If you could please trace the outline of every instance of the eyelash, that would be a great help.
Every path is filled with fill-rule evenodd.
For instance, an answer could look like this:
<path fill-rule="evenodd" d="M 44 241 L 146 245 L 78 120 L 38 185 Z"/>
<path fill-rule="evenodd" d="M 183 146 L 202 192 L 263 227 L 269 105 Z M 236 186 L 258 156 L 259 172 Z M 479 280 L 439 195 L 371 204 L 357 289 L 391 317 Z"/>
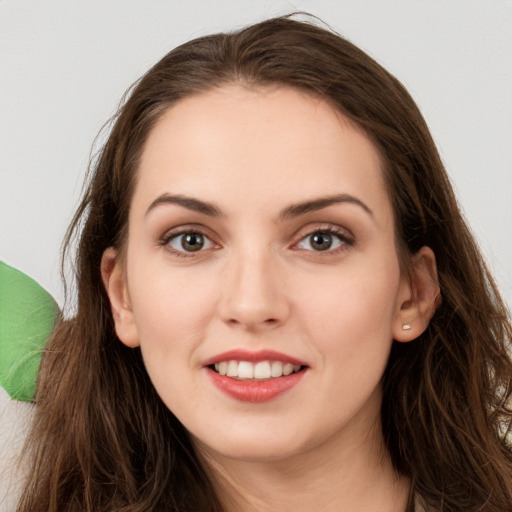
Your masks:
<path fill-rule="evenodd" d="M 314 235 L 320 234 L 323 235 L 327 235 L 331 237 L 336 238 L 341 242 L 340 246 L 333 249 L 329 248 L 325 250 L 307 250 L 307 252 L 312 252 L 319 255 L 324 256 L 335 254 L 337 254 L 346 250 L 354 245 L 354 238 L 348 235 L 346 231 L 336 226 L 331 225 L 329 226 L 321 227 L 308 232 L 300 238 L 299 242 L 295 243 L 294 246 L 296 246 Z"/>
<path fill-rule="evenodd" d="M 322 256 L 336 254 L 344 251 L 353 246 L 355 241 L 352 236 L 349 236 L 346 231 L 336 226 L 331 225 L 318 228 L 308 232 L 301 237 L 299 241 L 293 244 L 292 248 L 297 246 L 311 237 L 318 234 L 325 235 L 338 239 L 340 245 L 334 249 L 320 250 L 316 251 L 312 249 L 303 249 L 307 252 L 315 253 Z M 212 241 L 210 237 L 205 232 L 200 229 L 194 229 L 190 228 L 166 233 L 159 242 L 159 245 L 167 248 L 174 256 L 186 258 L 190 258 L 211 248 L 203 249 L 201 248 L 197 251 L 192 251 L 178 250 L 171 247 L 170 243 L 174 240 L 181 236 L 188 235 L 198 235 L 202 237 L 214 246 L 220 247 Z M 297 251 L 302 249 L 293 249 Z"/>
<path fill-rule="evenodd" d="M 159 245 L 167 248 L 174 256 L 186 258 L 194 257 L 198 253 L 204 252 L 205 251 L 200 249 L 197 251 L 182 251 L 172 248 L 170 244 L 175 239 L 181 236 L 188 235 L 198 235 L 209 241 L 213 246 L 218 245 L 213 242 L 209 236 L 204 233 L 201 229 L 189 228 L 191 229 L 182 229 L 177 231 L 166 233 L 166 235 L 160 240 Z"/>

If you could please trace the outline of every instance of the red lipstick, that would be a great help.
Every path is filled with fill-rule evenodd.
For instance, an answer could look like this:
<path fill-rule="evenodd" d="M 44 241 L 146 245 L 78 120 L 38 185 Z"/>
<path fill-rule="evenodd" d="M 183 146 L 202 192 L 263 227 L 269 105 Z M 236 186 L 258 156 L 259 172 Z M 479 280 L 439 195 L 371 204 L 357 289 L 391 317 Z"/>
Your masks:
<path fill-rule="evenodd" d="M 304 376 L 305 370 L 285 376 L 260 381 L 254 380 L 239 380 L 229 377 L 221 375 L 208 368 L 208 374 L 215 386 L 229 396 L 237 400 L 246 402 L 259 403 L 269 401 L 294 387 Z"/>
<path fill-rule="evenodd" d="M 215 356 L 205 361 L 203 365 L 214 385 L 221 391 L 232 398 L 244 402 L 259 403 L 269 401 L 291 389 L 300 382 L 306 372 L 306 365 L 302 361 L 284 354 L 270 350 L 251 351 L 243 350 L 232 350 Z M 255 364 L 266 361 L 271 362 L 278 362 L 288 365 L 301 366 L 300 370 L 290 374 L 261 379 L 245 379 L 221 374 L 214 370 L 216 364 L 234 361 L 240 362 L 244 361 Z"/>

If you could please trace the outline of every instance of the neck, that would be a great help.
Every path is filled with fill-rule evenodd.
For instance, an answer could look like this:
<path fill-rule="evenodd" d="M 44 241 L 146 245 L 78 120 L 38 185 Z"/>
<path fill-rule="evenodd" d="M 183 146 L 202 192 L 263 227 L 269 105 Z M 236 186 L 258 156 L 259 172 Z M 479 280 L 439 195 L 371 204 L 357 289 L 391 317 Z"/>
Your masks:
<path fill-rule="evenodd" d="M 407 478 L 396 474 L 392 466 L 388 452 L 384 446 L 379 421 L 378 425 L 360 434 L 357 443 L 351 435 L 351 444 L 343 443 L 343 435 L 302 453 L 278 460 L 243 460 L 224 457 L 198 448 L 225 512 L 268 512 L 278 510 L 293 510 L 297 512 L 320 510 L 327 512 L 394 512 L 406 510 L 410 486 Z"/>

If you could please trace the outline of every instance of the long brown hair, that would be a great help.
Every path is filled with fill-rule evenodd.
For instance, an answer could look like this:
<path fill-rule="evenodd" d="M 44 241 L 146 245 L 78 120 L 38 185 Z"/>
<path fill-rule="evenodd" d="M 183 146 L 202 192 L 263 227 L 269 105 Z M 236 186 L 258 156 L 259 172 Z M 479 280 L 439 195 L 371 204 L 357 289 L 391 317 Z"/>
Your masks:
<path fill-rule="evenodd" d="M 426 244 L 436 253 L 442 301 L 426 332 L 412 343 L 394 345 L 383 380 L 382 422 L 384 437 L 396 470 L 410 478 L 413 492 L 436 511 L 512 511 L 512 454 L 506 438 L 509 426 L 512 367 L 508 352 L 511 330 L 506 310 L 460 212 L 432 138 L 417 107 L 400 82 L 359 49 L 340 36 L 313 23 L 285 17 L 265 21 L 236 32 L 198 38 L 171 51 L 138 81 L 114 118 L 110 136 L 92 166 L 89 184 L 66 237 L 66 252 L 79 240 L 75 264 L 78 295 L 76 316 L 60 322 L 44 354 L 36 395 L 37 411 L 28 447 L 32 464 L 20 511 L 214 511 L 222 509 L 183 427 L 161 401 L 148 378 L 139 349 L 129 349 L 117 339 L 100 272 L 101 256 L 107 247 L 122 248 L 126 235 L 127 217 L 140 155 L 152 127 L 166 109 L 185 97 L 234 81 L 253 85 L 282 84 L 320 96 L 363 128 L 380 152 L 395 216 L 397 246 L 404 269 L 411 255 Z"/>

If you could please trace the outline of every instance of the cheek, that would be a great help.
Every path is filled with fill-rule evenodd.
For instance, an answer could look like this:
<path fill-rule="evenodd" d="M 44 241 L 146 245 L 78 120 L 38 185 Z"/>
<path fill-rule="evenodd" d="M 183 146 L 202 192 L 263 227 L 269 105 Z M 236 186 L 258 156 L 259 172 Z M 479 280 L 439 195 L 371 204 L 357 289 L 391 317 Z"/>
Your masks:
<path fill-rule="evenodd" d="M 387 325 L 394 312 L 396 295 L 396 287 L 379 287 L 371 285 L 367 286 L 360 280 L 350 280 L 339 284 L 336 289 L 315 294 L 314 292 L 309 295 L 308 307 L 309 315 L 319 327 L 328 323 L 338 324 L 337 319 L 352 325 L 358 325 L 366 331 L 373 326 L 382 326 Z"/>
<path fill-rule="evenodd" d="M 297 317 L 303 319 L 302 328 L 308 332 L 309 338 L 315 340 L 319 349 L 332 357 L 347 357 L 352 354 L 356 357 L 378 358 L 387 357 L 392 339 L 393 321 L 395 317 L 400 280 L 400 273 L 396 257 L 359 265 L 345 269 L 341 267 L 320 278 L 311 279 L 306 278 L 297 293 L 302 295 L 303 299 L 297 303 L 298 309 Z"/>
<path fill-rule="evenodd" d="M 150 357 L 171 360 L 173 355 L 190 355 L 196 347 L 204 338 L 209 321 L 214 313 L 215 297 L 215 286 L 211 279 L 203 279 L 200 272 L 189 269 L 175 270 L 164 264 L 159 266 L 158 263 L 151 266 L 151 270 L 134 273 L 129 287 L 133 310 L 141 347 L 146 360 Z"/>
<path fill-rule="evenodd" d="M 184 411 L 201 409 L 199 386 L 197 381 L 198 349 L 205 340 L 214 309 L 214 288 L 199 285 L 202 281 L 209 283 L 196 274 L 194 279 L 185 272 L 174 272 L 164 265 L 160 269 L 155 264 L 149 272 L 140 272 L 130 283 L 130 294 L 133 298 L 132 305 L 142 353 L 146 369 L 155 388 L 167 407 L 176 414 Z"/>

